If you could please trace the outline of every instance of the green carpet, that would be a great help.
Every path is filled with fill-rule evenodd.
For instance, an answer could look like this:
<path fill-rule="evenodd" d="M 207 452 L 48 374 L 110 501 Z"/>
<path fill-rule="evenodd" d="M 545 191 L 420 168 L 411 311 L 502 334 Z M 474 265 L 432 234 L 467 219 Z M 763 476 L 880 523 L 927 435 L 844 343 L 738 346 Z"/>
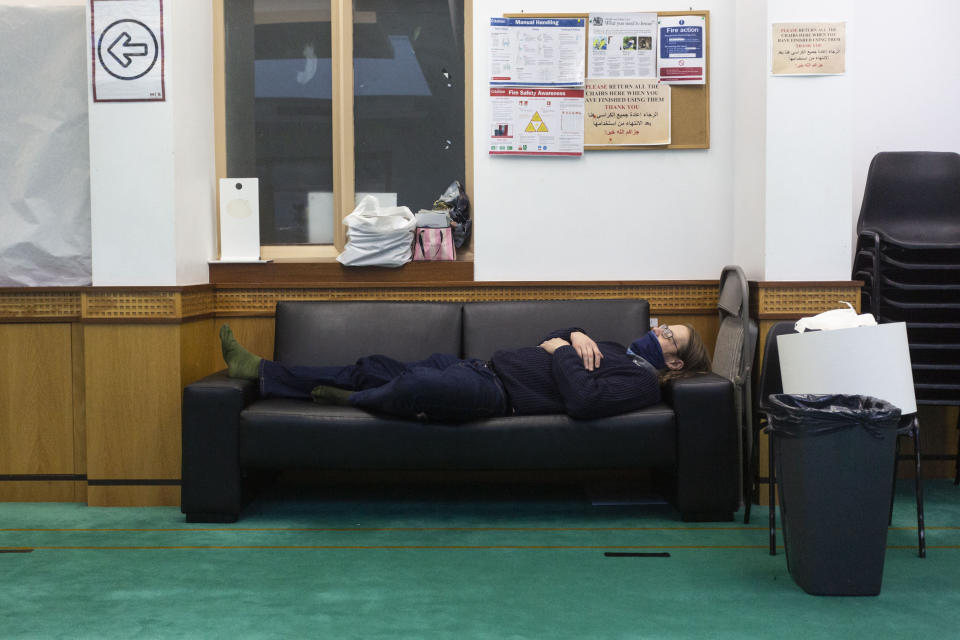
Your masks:
<path fill-rule="evenodd" d="M 955 635 L 960 618 L 960 488 L 941 480 L 926 482 L 928 559 L 918 559 L 912 483 L 901 482 L 887 548 L 882 593 L 875 597 L 822 597 L 805 594 L 790 578 L 782 548 L 774 558 L 767 554 L 766 508 L 754 507 L 752 524 L 733 523 L 689 525 L 666 506 L 595 507 L 578 495 L 552 491 L 389 490 L 336 492 L 325 501 L 309 495 L 268 496 L 252 504 L 235 525 L 187 525 L 176 508 L 95 508 L 74 504 L 0 504 L 0 635 L 4 638 L 674 638 L 876 638 Z M 671 557 L 606 557 L 604 552 L 669 553 Z"/>

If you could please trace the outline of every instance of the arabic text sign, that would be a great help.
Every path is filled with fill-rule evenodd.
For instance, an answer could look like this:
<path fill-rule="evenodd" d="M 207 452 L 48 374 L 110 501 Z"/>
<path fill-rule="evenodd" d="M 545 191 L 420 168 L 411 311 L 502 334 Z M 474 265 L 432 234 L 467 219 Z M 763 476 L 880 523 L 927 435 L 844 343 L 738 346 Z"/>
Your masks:
<path fill-rule="evenodd" d="M 164 80 L 163 8 L 161 0 L 91 0 L 91 15 L 92 77 L 94 101 L 161 101 L 165 99 Z"/>
<path fill-rule="evenodd" d="M 804 75 L 841 74 L 845 72 L 845 23 L 773 23 L 772 46 L 772 74 L 777 75 Z"/>
<path fill-rule="evenodd" d="M 596 146 L 643 145 L 662 145 L 671 143 L 670 113 L 671 86 L 653 79 L 587 79 L 585 89 L 585 107 L 584 144 Z"/>

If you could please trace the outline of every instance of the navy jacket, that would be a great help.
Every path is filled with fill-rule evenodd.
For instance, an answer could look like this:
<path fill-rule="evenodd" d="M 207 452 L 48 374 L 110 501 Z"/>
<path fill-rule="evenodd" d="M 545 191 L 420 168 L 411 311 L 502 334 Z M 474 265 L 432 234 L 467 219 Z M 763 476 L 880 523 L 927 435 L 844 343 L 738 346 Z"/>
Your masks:
<path fill-rule="evenodd" d="M 656 403 L 660 398 L 660 387 L 656 370 L 644 362 L 639 364 L 626 351 L 626 347 L 617 343 L 597 341 L 597 345 L 604 356 L 599 367 L 591 371 L 587 371 L 573 346 L 561 346 L 551 355 L 539 346 L 497 351 L 493 356 L 492 363 L 508 394 L 508 399 L 516 414 L 540 414 L 565 413 L 575 418 L 586 419 L 603 417 L 633 411 Z M 571 332 L 584 330 L 577 328 L 568 328 L 550 333 L 544 340 L 559 337 L 569 341 Z"/>

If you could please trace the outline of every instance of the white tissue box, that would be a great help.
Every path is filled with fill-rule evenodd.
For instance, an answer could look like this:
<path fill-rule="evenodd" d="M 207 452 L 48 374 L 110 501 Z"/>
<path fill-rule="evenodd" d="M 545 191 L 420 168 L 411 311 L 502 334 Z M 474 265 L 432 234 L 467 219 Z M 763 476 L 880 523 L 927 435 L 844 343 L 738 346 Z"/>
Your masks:
<path fill-rule="evenodd" d="M 443 212 L 439 212 L 424 210 L 420 210 L 415 215 L 417 227 L 438 228 L 446 228 L 450 226 L 449 218 L 447 214 Z"/>

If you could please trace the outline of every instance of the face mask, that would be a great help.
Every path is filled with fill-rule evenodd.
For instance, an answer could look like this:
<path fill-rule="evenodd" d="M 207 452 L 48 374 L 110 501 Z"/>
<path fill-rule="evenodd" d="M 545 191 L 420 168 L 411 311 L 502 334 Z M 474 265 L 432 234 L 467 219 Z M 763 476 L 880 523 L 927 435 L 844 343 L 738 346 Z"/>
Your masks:
<path fill-rule="evenodd" d="M 638 356 L 650 363 L 653 367 L 659 370 L 667 367 L 664 358 L 661 345 L 655 333 L 652 330 L 645 335 L 631 344 L 627 351 L 628 354 Z"/>

